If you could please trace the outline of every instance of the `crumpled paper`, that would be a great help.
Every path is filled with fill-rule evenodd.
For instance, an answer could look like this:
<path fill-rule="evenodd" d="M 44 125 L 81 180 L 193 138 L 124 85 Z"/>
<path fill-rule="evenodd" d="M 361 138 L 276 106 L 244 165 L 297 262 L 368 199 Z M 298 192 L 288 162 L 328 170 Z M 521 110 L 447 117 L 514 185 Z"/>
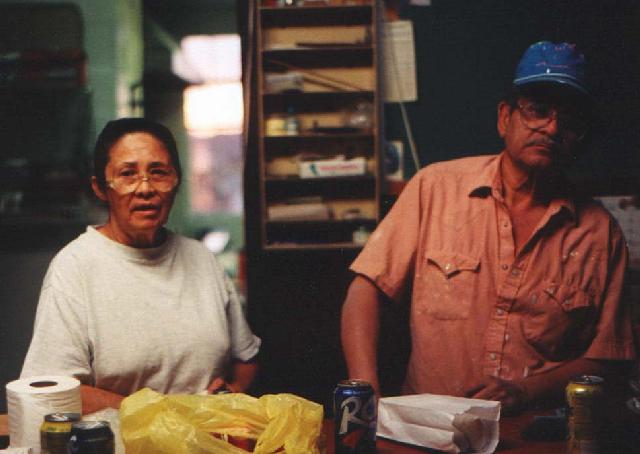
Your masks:
<path fill-rule="evenodd" d="M 464 453 L 487 454 L 494 452 L 499 440 L 500 402 L 429 394 L 412 395 L 380 398 L 378 408 L 378 417 L 377 436 L 401 442 L 439 450 L 450 453 Z"/>

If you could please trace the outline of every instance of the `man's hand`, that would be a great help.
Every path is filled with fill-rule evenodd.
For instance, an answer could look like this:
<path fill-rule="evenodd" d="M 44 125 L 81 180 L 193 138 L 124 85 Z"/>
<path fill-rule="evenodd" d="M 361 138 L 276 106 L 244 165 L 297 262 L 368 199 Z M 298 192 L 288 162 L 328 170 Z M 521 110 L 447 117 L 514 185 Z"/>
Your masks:
<path fill-rule="evenodd" d="M 464 396 L 471 398 L 500 401 L 502 406 L 502 412 L 506 415 L 512 415 L 522 412 L 526 407 L 529 401 L 526 390 L 521 386 L 516 383 L 493 377 L 487 377 L 484 382 L 480 385 L 467 391 Z"/>

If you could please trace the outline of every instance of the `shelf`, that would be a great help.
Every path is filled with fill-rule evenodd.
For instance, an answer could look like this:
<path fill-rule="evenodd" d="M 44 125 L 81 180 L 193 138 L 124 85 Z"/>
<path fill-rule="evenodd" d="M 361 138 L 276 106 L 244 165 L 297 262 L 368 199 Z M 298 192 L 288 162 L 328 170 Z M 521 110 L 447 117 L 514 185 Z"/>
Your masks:
<path fill-rule="evenodd" d="M 80 85 L 72 81 L 62 80 L 50 80 L 48 81 L 34 81 L 28 82 L 24 81 L 14 82 L 0 82 L 0 95 L 5 96 L 10 96 L 14 98 L 21 96 L 27 96 L 31 94 L 42 97 L 43 93 L 64 96 L 67 94 L 84 93 L 90 93 L 90 89 L 86 86 Z"/>
<path fill-rule="evenodd" d="M 352 219 L 339 219 L 317 220 L 267 220 L 266 222 L 269 227 L 285 227 L 292 226 L 298 228 L 318 228 L 342 226 L 348 226 L 357 227 L 363 225 L 374 225 L 378 222 L 374 219 L 364 218 L 356 218 Z"/>
<path fill-rule="evenodd" d="M 289 144 L 293 142 L 299 143 L 332 140 L 364 140 L 373 138 L 373 134 L 370 130 L 365 132 L 347 133 L 323 133 L 303 132 L 302 134 L 292 135 L 279 135 L 265 136 L 264 139 L 266 144 L 270 144 L 285 143 Z"/>
<path fill-rule="evenodd" d="M 350 242 L 337 242 L 335 243 L 328 243 L 324 244 L 316 243 L 303 244 L 297 243 L 286 243 L 268 244 L 264 246 L 264 249 L 268 251 L 281 251 L 304 250 L 341 250 L 345 249 L 350 250 L 359 250 L 364 246 Z"/>
<path fill-rule="evenodd" d="M 362 246 L 352 242 L 353 233 L 363 227 L 370 232 L 374 229 L 377 221 L 373 219 L 351 219 L 347 220 L 332 219 L 328 220 L 266 221 L 266 228 L 270 241 L 267 247 L 275 249 L 303 248 L 314 249 L 357 248 Z"/>
<path fill-rule="evenodd" d="M 288 107 L 293 107 L 298 113 L 320 111 L 335 111 L 344 109 L 347 106 L 361 100 L 373 101 L 374 97 L 374 92 L 363 90 L 361 91 L 340 91 L 318 92 L 302 92 L 268 93 L 264 94 L 264 105 L 265 113 L 285 112 Z"/>
<path fill-rule="evenodd" d="M 372 5 L 325 5 L 278 7 L 261 7 L 260 11 L 263 28 L 270 28 L 292 26 L 313 26 L 319 23 L 335 25 L 356 25 L 360 24 L 367 25 L 371 23 L 372 19 Z"/>
<path fill-rule="evenodd" d="M 370 45 L 354 45 L 350 46 L 304 47 L 269 49 L 262 50 L 263 66 L 265 71 L 280 71 L 288 67 L 294 66 L 307 68 L 356 67 L 370 67 L 373 63 L 373 47 Z"/>
<path fill-rule="evenodd" d="M 363 175 L 354 175 L 336 176 L 326 177 L 306 178 L 302 178 L 295 176 L 278 177 L 270 176 L 265 178 L 265 182 L 269 183 L 280 184 L 311 182 L 327 182 L 330 184 L 334 184 L 342 182 L 351 182 L 356 181 L 360 182 L 365 181 L 375 181 L 375 177 L 373 175 L 365 174 Z"/>
<path fill-rule="evenodd" d="M 339 135 L 283 136 L 273 136 L 264 140 L 264 155 L 267 160 L 284 156 L 294 156 L 304 152 L 321 156 L 332 157 L 338 155 L 343 155 L 349 158 L 360 156 L 375 158 L 375 144 L 373 134 L 364 134 L 359 136 Z"/>
<path fill-rule="evenodd" d="M 4 80 L 0 81 L 0 90 L 6 91 L 27 93 L 31 92 L 38 93 L 45 91 L 49 92 L 53 91 L 57 92 L 88 91 L 90 90 L 85 86 L 72 79 L 49 79 L 49 80 L 19 81 L 8 81 Z"/>
<path fill-rule="evenodd" d="M 49 215 L 45 214 L 21 214 L 17 215 L 7 214 L 2 214 L 0 221 L 0 228 L 23 228 L 27 226 L 41 227 L 52 226 L 85 226 L 90 223 L 85 213 L 80 214 L 70 213 L 61 213 L 59 214 L 53 214 Z"/>
<path fill-rule="evenodd" d="M 266 199 L 272 202 L 281 201 L 289 199 L 293 196 L 298 197 L 302 197 L 321 196 L 327 199 L 346 199 L 373 198 L 375 193 L 376 183 L 376 179 L 369 175 L 364 176 L 323 178 L 304 179 L 298 178 L 275 178 L 271 177 L 265 178 Z"/>
<path fill-rule="evenodd" d="M 376 59 L 379 38 L 377 16 L 380 5 L 376 0 L 356 5 L 325 5 L 318 3 L 289 7 L 259 6 L 257 17 L 257 57 L 259 128 L 260 191 L 262 248 L 266 250 L 324 250 L 357 249 L 361 246 L 352 242 L 353 235 L 361 226 L 372 232 L 379 220 L 381 196 L 380 155 L 380 81 Z M 292 162 L 284 160 L 300 155 L 366 157 L 368 174 L 362 175 L 315 178 L 299 178 Z M 277 205 L 291 203 L 300 197 L 320 202 L 337 218 L 324 220 L 268 220 L 268 212 Z M 299 90 L 279 93 L 265 92 L 267 78 L 271 75 L 299 72 L 303 77 Z M 373 106 L 370 113 L 370 128 L 365 129 L 344 127 L 346 114 L 363 101 Z M 293 135 L 265 135 L 267 131 L 280 131 L 279 122 L 291 108 L 296 116 L 300 133 Z M 365 219 L 341 219 L 356 211 Z M 271 176 L 276 170 L 293 176 Z"/>

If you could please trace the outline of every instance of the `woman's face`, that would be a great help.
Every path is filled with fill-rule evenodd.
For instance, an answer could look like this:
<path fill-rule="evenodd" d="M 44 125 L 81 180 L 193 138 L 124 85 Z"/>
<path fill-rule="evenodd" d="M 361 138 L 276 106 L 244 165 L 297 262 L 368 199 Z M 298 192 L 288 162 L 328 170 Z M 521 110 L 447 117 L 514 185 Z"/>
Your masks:
<path fill-rule="evenodd" d="M 109 153 L 109 160 L 105 169 L 105 175 L 107 186 L 105 191 L 97 190 L 97 195 L 109 204 L 109 219 L 107 227 L 114 238 L 120 242 L 133 246 L 147 246 L 156 244 L 161 229 L 167 220 L 173 203 L 177 184 L 177 177 L 168 152 L 163 143 L 147 132 L 136 132 L 127 134 L 114 144 Z"/>

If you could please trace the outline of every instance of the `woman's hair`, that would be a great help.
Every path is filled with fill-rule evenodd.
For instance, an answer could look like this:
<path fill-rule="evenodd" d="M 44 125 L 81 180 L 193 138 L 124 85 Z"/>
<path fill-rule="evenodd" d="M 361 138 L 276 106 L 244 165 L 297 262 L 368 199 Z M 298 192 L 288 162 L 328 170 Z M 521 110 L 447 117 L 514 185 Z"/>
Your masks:
<path fill-rule="evenodd" d="M 94 174 L 100 189 L 106 190 L 106 185 L 105 170 L 109 160 L 111 150 L 115 143 L 127 134 L 131 133 L 144 132 L 150 134 L 158 140 L 163 143 L 169 154 L 171 162 L 176 171 L 180 183 L 182 174 L 176 142 L 171 132 L 164 126 L 156 122 L 142 118 L 120 118 L 120 119 L 109 121 L 99 135 L 95 144 L 93 161 L 94 165 Z"/>

